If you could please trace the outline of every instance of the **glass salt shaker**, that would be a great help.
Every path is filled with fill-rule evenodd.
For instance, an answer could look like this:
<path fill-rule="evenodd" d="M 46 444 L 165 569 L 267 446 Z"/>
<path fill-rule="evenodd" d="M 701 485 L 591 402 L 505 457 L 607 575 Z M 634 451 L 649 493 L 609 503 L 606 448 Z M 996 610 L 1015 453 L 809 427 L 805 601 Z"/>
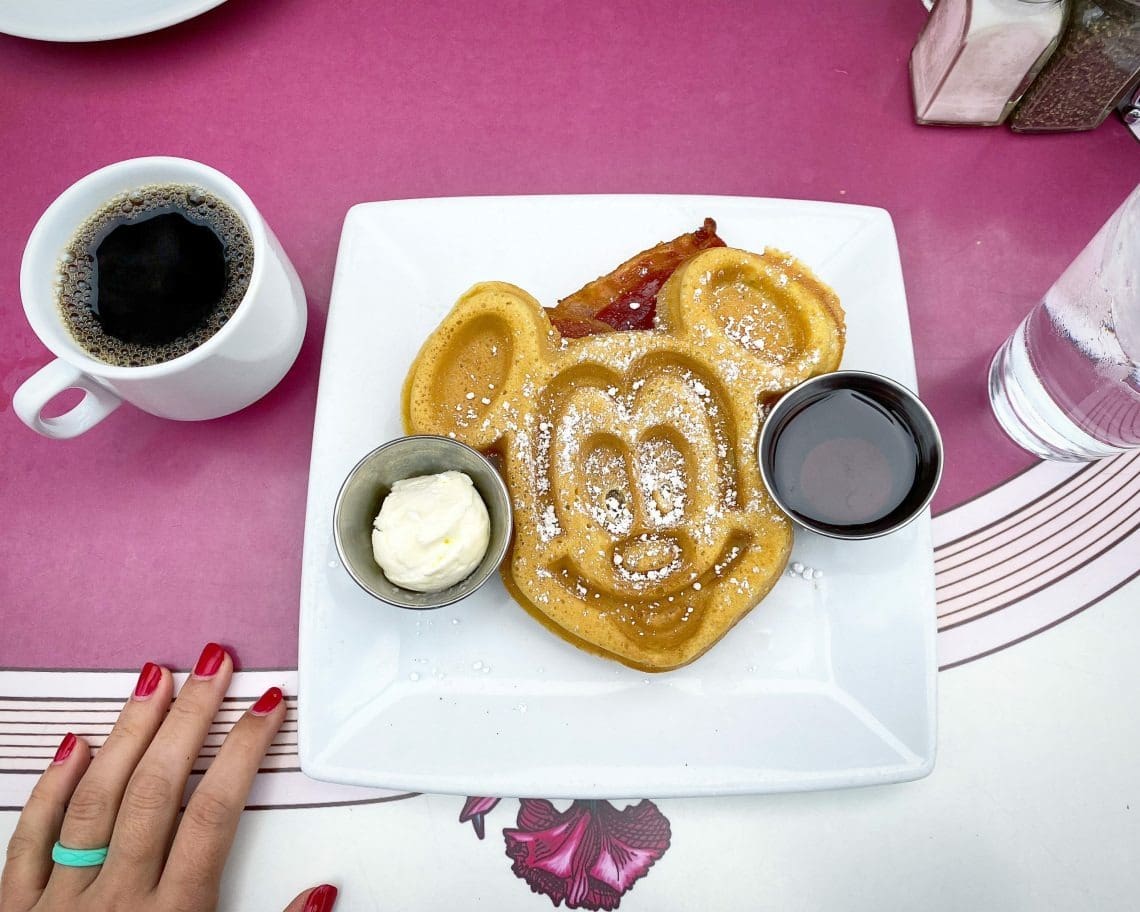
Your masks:
<path fill-rule="evenodd" d="M 1057 51 L 1029 89 L 1012 115 L 1011 128 L 1020 132 L 1065 131 L 1089 130 L 1099 126 L 1140 72 L 1140 0 L 1071 0 L 1071 14 Z"/>
<path fill-rule="evenodd" d="M 1055 49 L 1064 24 L 1065 0 L 938 0 L 913 50 L 910 65 L 916 121 L 921 124 L 959 124 L 994 125 L 1002 123 Z"/>

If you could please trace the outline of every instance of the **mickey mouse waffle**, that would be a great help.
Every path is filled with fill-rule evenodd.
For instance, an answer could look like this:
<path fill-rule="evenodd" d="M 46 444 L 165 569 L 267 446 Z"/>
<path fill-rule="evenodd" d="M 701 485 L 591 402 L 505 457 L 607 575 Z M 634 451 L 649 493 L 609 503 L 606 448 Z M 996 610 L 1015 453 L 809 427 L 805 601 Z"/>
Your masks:
<path fill-rule="evenodd" d="M 408 432 L 445 435 L 499 456 L 515 509 L 515 541 L 501 575 L 514 598 L 548 628 L 580 647 L 647 671 L 665 671 L 691 662 L 712 646 L 769 592 L 786 565 L 792 542 L 791 523 L 772 502 L 760 479 L 756 449 L 764 402 L 816 374 L 836 369 L 844 347 L 843 313 L 835 293 L 793 257 L 771 249 L 760 254 L 713 246 L 682 263 L 659 290 L 655 328 L 564 338 L 537 300 L 516 286 L 499 282 L 479 283 L 464 295 L 425 343 L 406 378 L 403 405 Z"/>

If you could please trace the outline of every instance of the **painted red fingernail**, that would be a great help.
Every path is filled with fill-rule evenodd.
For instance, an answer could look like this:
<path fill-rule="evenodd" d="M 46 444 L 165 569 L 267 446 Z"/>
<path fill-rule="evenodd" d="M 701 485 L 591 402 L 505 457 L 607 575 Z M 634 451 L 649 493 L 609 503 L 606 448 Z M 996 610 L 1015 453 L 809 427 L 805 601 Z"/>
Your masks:
<path fill-rule="evenodd" d="M 195 666 L 193 674 L 196 678 L 208 679 L 213 677 L 220 669 L 226 655 L 225 650 L 216 643 L 208 643 L 204 648 Z"/>
<path fill-rule="evenodd" d="M 134 694 L 135 700 L 144 700 L 154 693 L 162 679 L 162 668 L 155 663 L 147 662 L 143 667 L 139 675 Z"/>
<path fill-rule="evenodd" d="M 310 893 L 303 908 L 303 912 L 330 912 L 337 898 L 338 890 L 334 885 L 325 884 L 317 887 Z"/>
<path fill-rule="evenodd" d="M 78 741 L 76 735 L 72 733 L 68 733 L 64 738 L 58 748 L 53 759 L 53 764 L 60 764 L 67 760 L 72 753 Z"/>
<path fill-rule="evenodd" d="M 266 716 L 273 712 L 281 702 L 283 698 L 283 691 L 277 687 L 271 687 L 263 694 L 249 710 L 250 714 L 257 716 Z"/>

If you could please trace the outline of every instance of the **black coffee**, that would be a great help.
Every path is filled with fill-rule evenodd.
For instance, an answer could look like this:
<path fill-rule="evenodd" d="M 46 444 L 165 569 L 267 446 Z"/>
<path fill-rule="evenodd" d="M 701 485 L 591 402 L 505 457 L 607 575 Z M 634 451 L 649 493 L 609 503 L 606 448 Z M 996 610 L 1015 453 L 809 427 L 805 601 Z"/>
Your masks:
<path fill-rule="evenodd" d="M 165 362 L 195 349 L 218 331 L 233 314 L 248 288 L 253 262 L 252 238 L 238 214 L 222 200 L 198 187 L 176 184 L 145 186 L 109 200 L 78 229 L 60 260 L 59 304 L 64 321 L 80 347 L 101 361 L 122 366 L 142 366 Z"/>

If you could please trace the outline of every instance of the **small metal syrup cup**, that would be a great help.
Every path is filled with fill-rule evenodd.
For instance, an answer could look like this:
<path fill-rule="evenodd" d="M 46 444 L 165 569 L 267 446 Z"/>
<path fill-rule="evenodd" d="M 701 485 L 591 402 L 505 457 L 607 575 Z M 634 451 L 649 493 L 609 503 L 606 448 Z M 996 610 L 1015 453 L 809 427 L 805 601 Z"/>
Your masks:
<path fill-rule="evenodd" d="M 758 447 L 761 474 L 765 485 L 778 506 L 798 524 L 814 532 L 837 539 L 854 540 L 876 538 L 898 530 L 916 519 L 929 504 L 937 489 L 943 469 L 943 447 L 940 433 L 931 413 L 914 393 L 890 378 L 869 372 L 844 370 L 821 375 L 802 383 L 785 394 L 770 411 L 762 427 Z M 774 480 L 775 453 L 781 432 L 795 416 L 807 406 L 831 392 L 841 389 L 857 391 L 888 408 L 906 427 L 914 441 L 918 455 L 916 477 L 910 493 L 898 507 L 880 520 L 849 526 L 837 526 L 803 514 L 789 507 Z"/>

